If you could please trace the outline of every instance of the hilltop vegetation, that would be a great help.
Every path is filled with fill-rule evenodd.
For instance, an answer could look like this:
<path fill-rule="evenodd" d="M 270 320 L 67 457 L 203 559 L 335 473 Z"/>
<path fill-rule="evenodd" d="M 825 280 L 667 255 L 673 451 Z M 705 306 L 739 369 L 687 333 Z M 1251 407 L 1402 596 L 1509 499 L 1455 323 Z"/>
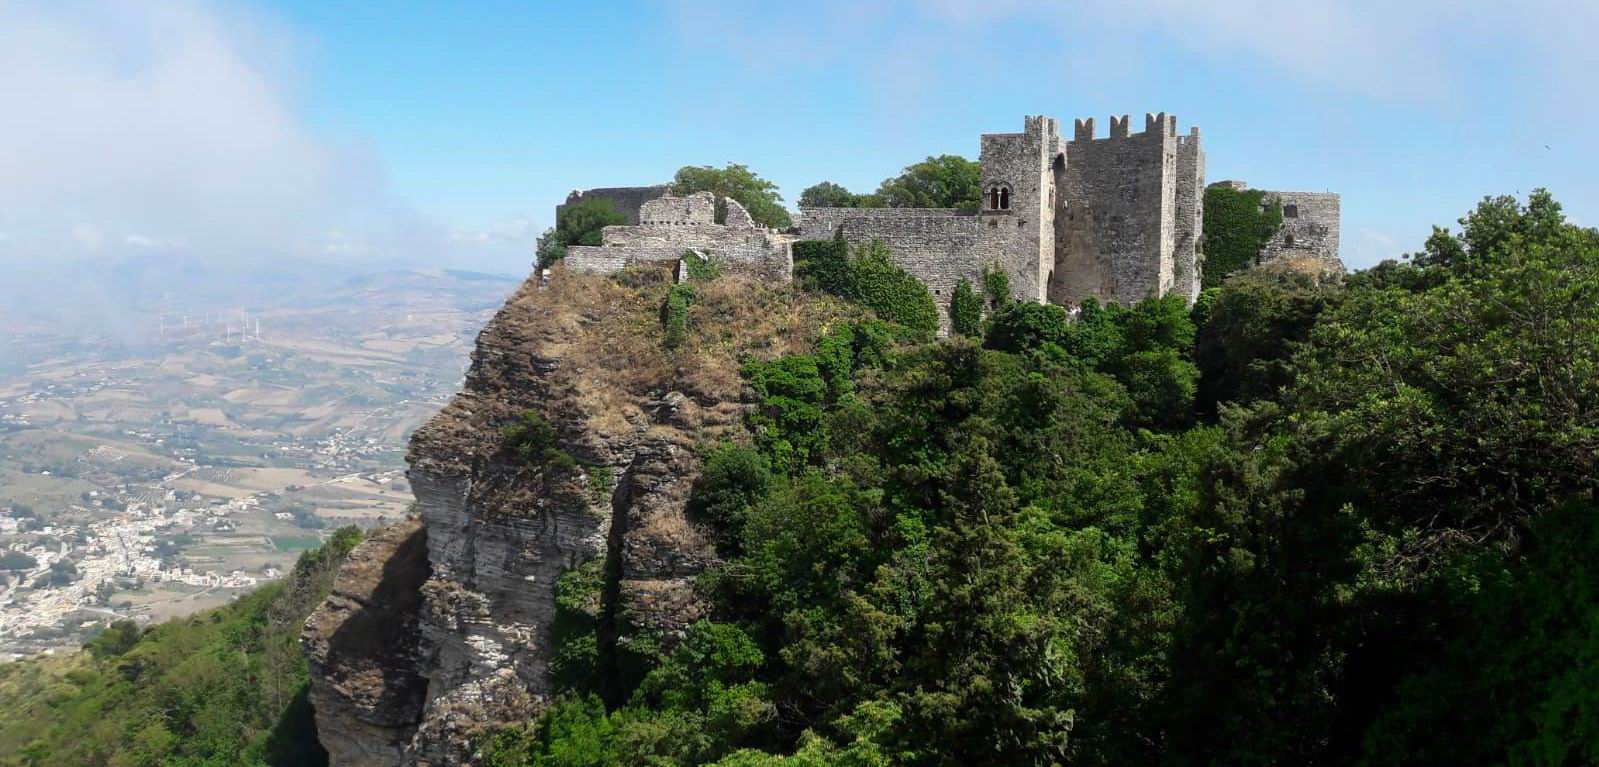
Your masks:
<path fill-rule="evenodd" d="M 965 765 L 1570 764 L 1599 762 L 1599 561 L 1591 555 L 1599 541 L 1599 234 L 1565 223 L 1557 205 L 1540 191 L 1525 206 L 1510 198 L 1486 199 L 1455 234 L 1439 229 L 1418 256 L 1329 283 L 1290 273 L 1245 272 L 1208 291 L 1191 311 L 1171 298 L 1125 307 L 1087 305 L 1075 320 L 1057 307 L 995 302 L 970 336 L 925 344 L 881 319 L 841 321 L 822 332 L 812 351 L 744 365 L 755 397 L 748 438 L 709 446 L 690 510 L 714 530 L 723 562 L 700 579 L 714 609 L 668 654 L 643 641 L 612 653 L 581 623 L 560 636 L 561 696 L 543 717 L 484 739 L 485 765 Z M 563 601 L 581 605 L 597 580 L 563 579 Z"/>
<path fill-rule="evenodd" d="M 0 766 L 92 765 L 185 767 L 204 765 L 325 765 L 327 757 L 318 743 L 307 695 L 307 666 L 298 646 L 300 629 L 310 611 L 324 599 L 343 560 L 361 537 L 354 527 L 340 529 L 321 548 L 303 553 L 287 578 L 260 588 L 231 604 L 142 630 L 130 621 L 119 622 L 88 643 L 82 653 L 0 665 Z"/>

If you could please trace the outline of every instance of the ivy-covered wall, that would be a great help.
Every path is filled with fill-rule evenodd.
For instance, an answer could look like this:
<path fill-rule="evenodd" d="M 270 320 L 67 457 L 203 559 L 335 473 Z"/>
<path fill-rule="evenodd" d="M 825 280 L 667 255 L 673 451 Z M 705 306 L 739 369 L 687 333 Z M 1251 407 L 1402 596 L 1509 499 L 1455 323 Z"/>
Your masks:
<path fill-rule="evenodd" d="M 1255 265 L 1263 248 L 1282 225 L 1281 203 L 1263 190 L 1248 189 L 1242 190 L 1224 186 L 1217 186 L 1206 189 L 1204 207 L 1204 260 L 1202 272 L 1202 288 L 1217 287 L 1226 276 Z"/>

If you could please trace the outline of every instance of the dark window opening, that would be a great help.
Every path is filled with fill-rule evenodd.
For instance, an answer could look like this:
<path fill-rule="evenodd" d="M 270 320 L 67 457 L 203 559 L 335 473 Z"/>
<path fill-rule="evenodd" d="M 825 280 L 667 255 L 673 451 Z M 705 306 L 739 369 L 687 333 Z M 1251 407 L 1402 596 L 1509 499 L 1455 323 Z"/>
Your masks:
<path fill-rule="evenodd" d="M 1288 204 L 1283 206 L 1282 213 L 1285 218 L 1297 218 L 1299 214 L 1299 210 L 1296 204 Z"/>
<path fill-rule="evenodd" d="M 1294 236 L 1290 233 L 1285 236 L 1285 246 L 1290 248 L 1294 246 L 1295 242 Z"/>
<path fill-rule="evenodd" d="M 998 187 L 993 187 L 989 193 L 989 208 L 996 210 L 1000 208 L 1000 193 Z"/>
<path fill-rule="evenodd" d="M 1002 209 L 1010 209 L 1010 189 L 1000 189 L 999 206 Z"/>

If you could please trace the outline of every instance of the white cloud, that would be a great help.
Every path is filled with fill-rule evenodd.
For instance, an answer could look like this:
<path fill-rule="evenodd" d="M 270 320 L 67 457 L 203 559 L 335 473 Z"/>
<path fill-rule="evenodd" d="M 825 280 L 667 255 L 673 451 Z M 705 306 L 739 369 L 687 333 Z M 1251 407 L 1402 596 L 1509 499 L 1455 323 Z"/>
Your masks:
<path fill-rule="evenodd" d="M 0 224 L 26 245 L 7 252 L 38 257 L 111 256 L 153 247 L 186 248 L 203 258 L 240 258 L 293 252 L 328 228 L 359 222 L 362 239 L 390 239 L 398 206 L 385 195 L 383 173 L 374 154 L 328 140 L 306 126 L 292 86 L 293 39 L 264 17 L 228 15 L 192 0 L 130 3 L 97 0 L 0 2 L 0 156 Z"/>

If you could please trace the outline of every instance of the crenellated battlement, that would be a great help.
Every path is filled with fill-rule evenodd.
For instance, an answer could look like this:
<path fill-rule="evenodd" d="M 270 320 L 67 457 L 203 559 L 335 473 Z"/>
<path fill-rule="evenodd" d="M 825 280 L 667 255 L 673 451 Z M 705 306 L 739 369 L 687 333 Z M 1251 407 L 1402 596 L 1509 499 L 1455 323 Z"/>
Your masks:
<path fill-rule="evenodd" d="M 1136 137 L 1147 138 L 1184 138 L 1177 135 L 1177 117 L 1163 112 L 1158 113 L 1146 113 L 1143 132 L 1132 133 L 1130 115 L 1113 115 L 1109 117 L 1110 128 L 1108 137 L 1096 137 L 1095 132 L 1096 121 L 1093 117 L 1076 119 L 1072 141 L 1077 142 L 1118 140 Z M 1189 137 L 1197 139 L 1198 129 L 1193 127 Z"/>

